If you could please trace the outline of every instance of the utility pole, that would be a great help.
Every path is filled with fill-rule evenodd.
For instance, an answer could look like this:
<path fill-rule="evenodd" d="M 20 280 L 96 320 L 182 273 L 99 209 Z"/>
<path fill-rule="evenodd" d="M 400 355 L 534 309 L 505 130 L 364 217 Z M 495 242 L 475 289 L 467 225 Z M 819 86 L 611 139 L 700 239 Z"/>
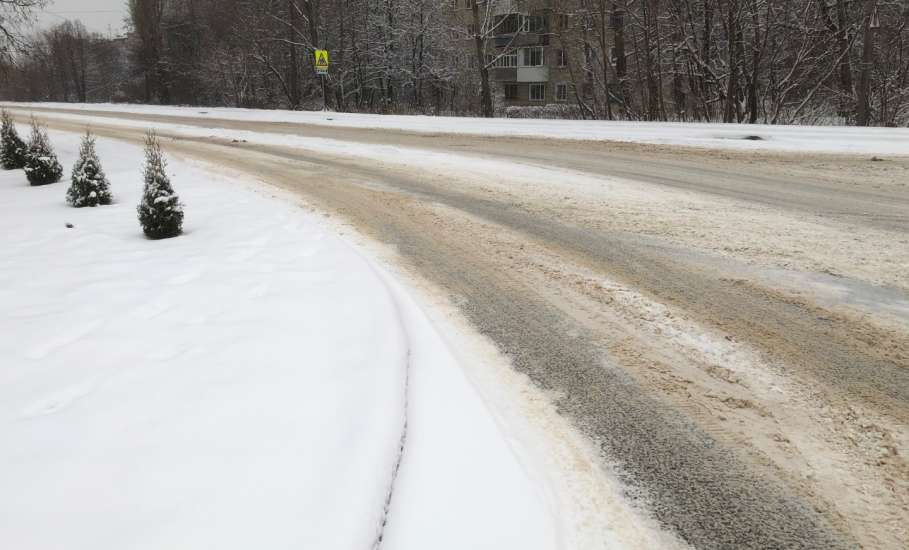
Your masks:
<path fill-rule="evenodd" d="M 325 74 L 320 74 L 321 85 L 322 103 L 322 112 L 327 111 L 326 91 L 325 80 Z"/>
<path fill-rule="evenodd" d="M 322 110 L 327 112 L 327 102 L 325 78 L 328 72 L 330 64 L 328 50 L 316 49 L 314 52 L 314 67 L 320 78 L 322 101 Z"/>

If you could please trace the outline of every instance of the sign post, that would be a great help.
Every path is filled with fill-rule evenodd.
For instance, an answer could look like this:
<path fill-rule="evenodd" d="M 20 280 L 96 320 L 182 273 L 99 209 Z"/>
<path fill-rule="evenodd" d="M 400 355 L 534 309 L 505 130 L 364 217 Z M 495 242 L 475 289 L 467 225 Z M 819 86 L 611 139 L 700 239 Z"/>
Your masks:
<path fill-rule="evenodd" d="M 325 90 L 325 77 L 328 73 L 330 63 L 329 60 L 329 55 L 328 50 L 316 49 L 314 53 L 315 58 L 314 66 L 317 74 L 320 76 L 321 82 L 323 105 L 323 111 L 327 110 L 327 104 Z"/>

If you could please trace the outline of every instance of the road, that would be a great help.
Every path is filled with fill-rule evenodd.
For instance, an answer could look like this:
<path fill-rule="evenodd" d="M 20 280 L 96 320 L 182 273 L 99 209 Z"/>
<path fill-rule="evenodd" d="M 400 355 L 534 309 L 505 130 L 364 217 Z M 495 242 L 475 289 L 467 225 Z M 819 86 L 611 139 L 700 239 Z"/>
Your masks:
<path fill-rule="evenodd" d="M 551 395 L 559 410 L 598 445 L 607 461 L 617 467 L 637 498 L 661 523 L 695 548 L 902 548 L 909 531 L 909 158 L 872 159 L 843 156 L 726 152 L 627 144 L 461 136 L 305 125 L 82 111 L 98 135 L 140 143 L 143 130 L 117 124 L 122 120 L 321 138 L 356 144 L 357 154 L 325 153 L 293 146 L 192 135 L 161 126 L 167 152 L 253 175 L 268 184 L 299 194 L 321 211 L 344 220 L 364 236 L 393 247 L 402 267 L 441 291 L 482 335 L 488 336 L 518 369 Z M 406 162 L 361 154 L 370 145 L 441 154 L 460 163 Z M 54 129 L 82 131 L 85 126 L 50 109 L 36 111 Z"/>

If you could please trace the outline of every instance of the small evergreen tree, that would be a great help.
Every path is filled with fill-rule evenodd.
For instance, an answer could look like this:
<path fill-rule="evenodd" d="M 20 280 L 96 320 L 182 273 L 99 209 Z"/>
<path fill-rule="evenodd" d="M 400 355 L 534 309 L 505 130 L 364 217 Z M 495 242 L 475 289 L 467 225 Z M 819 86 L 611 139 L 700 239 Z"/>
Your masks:
<path fill-rule="evenodd" d="M 27 146 L 19 136 L 11 115 L 8 111 L 2 110 L 0 113 L 0 167 L 7 170 L 20 169 L 25 166 L 25 155 Z"/>
<path fill-rule="evenodd" d="M 34 186 L 44 185 L 58 182 L 62 178 L 63 170 L 51 146 L 45 129 L 32 116 L 31 127 L 31 136 L 25 157 L 25 171 L 30 184 Z"/>
<path fill-rule="evenodd" d="M 183 207 L 166 174 L 166 163 L 158 140 L 154 132 L 149 131 L 146 137 L 146 162 L 144 170 L 144 189 L 141 201 L 137 209 L 140 223 L 146 236 L 152 239 L 160 239 L 173 237 L 182 233 Z"/>
<path fill-rule="evenodd" d="M 71 184 L 67 192 L 67 202 L 76 207 L 94 207 L 100 205 L 109 205 L 113 201 L 109 185 L 96 152 L 95 138 L 88 130 L 82 140 L 79 157 L 72 169 Z"/>

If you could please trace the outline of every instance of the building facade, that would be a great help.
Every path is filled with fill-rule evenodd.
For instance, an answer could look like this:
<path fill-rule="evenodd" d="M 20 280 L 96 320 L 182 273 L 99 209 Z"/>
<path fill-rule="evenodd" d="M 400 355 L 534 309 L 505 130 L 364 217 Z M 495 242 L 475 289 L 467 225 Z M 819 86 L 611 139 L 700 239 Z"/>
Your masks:
<path fill-rule="evenodd" d="M 566 54 L 557 38 L 559 30 L 567 27 L 566 16 L 554 13 L 551 0 L 489 0 L 478 5 L 478 19 L 482 28 L 478 31 L 474 22 L 472 0 L 455 0 L 459 20 L 466 26 L 467 36 L 471 38 L 468 47 L 473 48 L 473 38 L 479 32 L 484 44 L 486 66 L 489 71 L 489 80 L 498 107 L 543 106 L 554 104 L 566 104 L 572 101 L 574 93 Z"/>

